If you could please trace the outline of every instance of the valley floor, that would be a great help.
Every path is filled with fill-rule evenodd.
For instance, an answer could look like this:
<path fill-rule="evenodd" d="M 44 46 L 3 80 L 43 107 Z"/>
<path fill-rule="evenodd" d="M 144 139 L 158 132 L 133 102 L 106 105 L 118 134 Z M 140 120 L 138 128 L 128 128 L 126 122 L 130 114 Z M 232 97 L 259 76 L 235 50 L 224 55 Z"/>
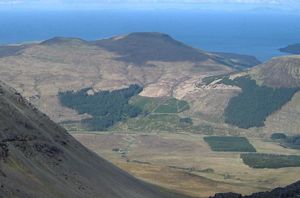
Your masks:
<path fill-rule="evenodd" d="M 203 139 L 203 135 L 192 134 L 188 133 L 137 133 L 97 132 L 93 133 L 87 132 L 71 133 L 74 137 L 90 149 L 125 170 L 137 177 L 146 181 L 186 194 L 197 197 L 207 197 L 218 192 L 230 192 L 232 191 L 244 194 L 250 194 L 254 192 L 269 190 L 279 186 L 284 186 L 299 180 L 300 167 L 294 168 L 266 169 L 253 169 L 244 164 L 240 157 L 240 153 L 230 152 L 213 152 Z M 284 148 L 274 142 L 256 138 L 250 138 L 249 140 L 259 153 L 266 153 L 290 155 L 299 155 L 300 151 Z"/>

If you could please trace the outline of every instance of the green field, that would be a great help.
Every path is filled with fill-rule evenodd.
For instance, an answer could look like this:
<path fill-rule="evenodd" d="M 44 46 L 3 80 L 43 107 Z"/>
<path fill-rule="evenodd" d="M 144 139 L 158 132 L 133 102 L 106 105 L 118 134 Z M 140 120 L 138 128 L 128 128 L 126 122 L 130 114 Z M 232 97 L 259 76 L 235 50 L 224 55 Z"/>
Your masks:
<path fill-rule="evenodd" d="M 175 98 L 170 97 L 166 98 L 155 98 L 139 96 L 135 96 L 137 97 L 132 98 L 131 103 L 133 105 L 141 109 L 142 109 L 143 112 L 148 113 L 158 113 L 165 114 L 180 113 L 189 109 L 189 105 L 186 101 L 182 100 L 178 100 Z"/>
<path fill-rule="evenodd" d="M 142 113 L 138 117 L 129 119 L 119 123 L 110 129 L 116 131 L 122 130 L 137 131 L 161 131 L 165 132 L 188 131 L 193 131 L 193 120 L 188 117 L 183 117 L 180 113 L 184 112 L 190 108 L 188 103 L 185 101 L 170 97 L 155 97 L 157 98 L 138 96 L 133 96 L 130 101 L 129 104 L 137 108 L 141 109 Z"/>
<path fill-rule="evenodd" d="M 76 110 L 80 114 L 87 113 L 93 117 L 80 122 L 62 123 L 66 128 L 74 131 L 83 130 L 96 130 L 100 131 L 107 130 L 124 130 L 125 128 L 129 130 L 166 131 L 178 131 L 187 130 L 192 127 L 193 123 L 192 119 L 188 117 L 181 117 L 178 114 L 189 109 L 189 105 L 186 101 L 180 100 L 170 97 L 158 98 L 144 97 L 136 95 L 143 89 L 137 85 L 131 85 L 129 88 L 112 91 L 104 91 L 91 95 L 87 95 L 87 92 L 90 88 L 80 90 L 76 92 L 70 91 L 64 92 L 59 94 L 59 98 L 62 105 Z"/>
<path fill-rule="evenodd" d="M 164 132 L 171 132 L 188 131 L 192 131 L 193 127 L 191 121 L 184 119 L 184 120 L 176 114 L 148 114 L 150 115 L 142 116 L 137 116 L 139 117 L 129 119 L 114 126 L 114 127 L 110 129 L 113 131 L 127 130 L 132 131 L 142 132 L 140 131 L 147 132 L 155 131 Z"/>
<path fill-rule="evenodd" d="M 211 136 L 207 137 L 204 137 L 204 140 L 208 143 L 210 147 L 213 151 L 226 152 L 256 152 L 256 150 L 253 146 L 248 140 L 248 139 L 244 137 L 224 136 Z"/>
<path fill-rule="evenodd" d="M 130 104 L 135 106 L 141 109 L 144 113 L 151 112 L 160 104 L 164 102 L 163 98 L 156 98 L 148 97 L 138 96 L 134 96 L 136 97 L 132 97 L 130 101 Z"/>
<path fill-rule="evenodd" d="M 179 113 L 189 109 L 189 106 L 187 102 L 185 101 L 180 101 L 174 98 L 171 98 L 165 101 L 165 102 L 161 104 L 156 108 L 154 112 L 157 113 Z"/>
<path fill-rule="evenodd" d="M 269 154 L 253 153 L 250 153 L 246 154 L 241 154 L 241 158 L 245 164 L 253 168 L 260 168 L 258 169 L 268 168 L 275 169 L 287 167 L 300 167 L 300 156 L 296 155 L 283 155 Z"/>

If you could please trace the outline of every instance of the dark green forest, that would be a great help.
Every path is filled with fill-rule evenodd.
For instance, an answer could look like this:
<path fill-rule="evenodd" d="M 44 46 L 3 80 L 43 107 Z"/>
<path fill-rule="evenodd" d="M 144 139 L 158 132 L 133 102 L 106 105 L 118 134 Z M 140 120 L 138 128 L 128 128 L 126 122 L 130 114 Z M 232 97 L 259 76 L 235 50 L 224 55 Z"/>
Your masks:
<path fill-rule="evenodd" d="M 289 136 L 286 140 L 287 143 L 297 146 L 300 148 L 300 135 L 296 136 Z"/>
<path fill-rule="evenodd" d="M 247 154 L 241 154 L 241 157 L 244 163 L 249 166 L 253 168 L 272 168 L 274 169 L 288 167 L 300 167 L 300 156 L 296 155 L 281 155 L 271 154 L 253 153 L 249 153 Z"/>
<path fill-rule="evenodd" d="M 281 145 L 281 146 L 294 149 L 300 149 L 300 135 L 292 136 L 287 136 L 286 134 L 282 133 L 274 133 L 271 135 L 271 139 L 275 141 L 280 143 Z"/>
<path fill-rule="evenodd" d="M 300 149 L 300 135 L 296 135 L 298 136 L 289 136 L 285 139 L 282 141 L 282 145 L 289 148 L 296 149 Z"/>
<path fill-rule="evenodd" d="M 90 119 L 83 120 L 83 124 L 92 130 L 105 130 L 113 125 L 117 122 L 125 120 L 128 118 L 136 117 L 141 113 L 141 109 L 128 103 L 130 98 L 138 94 L 142 91 L 142 87 L 138 85 L 132 85 L 128 88 L 111 91 L 103 91 L 96 93 L 93 95 L 88 95 L 86 92 L 92 88 L 83 89 L 79 91 L 75 92 L 71 91 L 63 92 L 59 93 L 59 97 L 61 104 L 65 106 L 76 110 L 80 114 L 87 113 L 93 117 Z"/>
<path fill-rule="evenodd" d="M 245 76 L 231 80 L 227 77 L 223 78 L 223 80 L 219 82 L 228 85 L 232 85 L 240 87 L 242 91 L 239 95 L 232 98 L 229 102 L 228 106 L 226 107 L 224 115 L 226 123 L 247 129 L 253 127 L 259 127 L 264 126 L 264 122 L 269 115 L 278 110 L 285 104 L 290 101 L 296 92 L 299 91 L 299 88 L 274 88 L 263 86 L 257 85 L 255 80 L 252 80 L 249 76 Z"/>
<path fill-rule="evenodd" d="M 288 136 L 283 133 L 274 133 L 271 135 L 271 139 L 274 140 L 283 140 L 287 138 L 287 137 Z"/>
<path fill-rule="evenodd" d="M 228 152 L 256 152 L 256 150 L 253 146 L 248 140 L 248 139 L 244 137 L 224 136 L 207 136 L 209 137 L 204 137 L 204 140 L 208 143 L 210 147 L 213 151 Z"/>

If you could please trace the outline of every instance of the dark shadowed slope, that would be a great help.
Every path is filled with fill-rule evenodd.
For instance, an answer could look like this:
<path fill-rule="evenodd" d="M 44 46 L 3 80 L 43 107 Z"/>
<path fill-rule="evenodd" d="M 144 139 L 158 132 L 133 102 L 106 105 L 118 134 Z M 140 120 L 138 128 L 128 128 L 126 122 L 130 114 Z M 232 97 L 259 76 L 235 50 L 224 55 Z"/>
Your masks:
<path fill-rule="evenodd" d="M 93 43 L 110 51 L 116 52 L 121 55 L 120 60 L 130 62 L 136 64 L 142 64 L 148 61 L 204 61 L 210 58 L 208 54 L 190 47 L 180 42 L 175 40 L 168 35 L 159 33 L 148 33 L 134 33 L 121 37 L 114 37 L 110 39 L 96 41 Z"/>
<path fill-rule="evenodd" d="M 119 60 L 128 62 L 139 65 L 147 62 L 148 61 L 170 61 L 174 62 L 178 61 L 203 62 L 209 60 L 213 60 L 221 64 L 231 67 L 235 69 L 241 69 L 245 67 L 250 67 L 259 64 L 259 61 L 254 57 L 242 55 L 226 53 L 211 53 L 201 50 L 193 48 L 185 44 L 174 39 L 170 36 L 166 34 L 159 33 L 153 32 L 138 32 L 123 36 L 115 37 L 108 39 L 91 42 L 96 45 L 104 48 L 107 50 L 115 52 L 121 55 Z"/>
<path fill-rule="evenodd" d="M 53 122 L 46 116 L 33 107 L 14 90 L 0 82 L 0 197 L 88 197 L 111 198 L 153 198 L 182 197 L 167 192 L 138 180 L 88 150 L 73 138 L 62 128 Z"/>
<path fill-rule="evenodd" d="M 225 59 L 229 59 L 232 63 L 236 63 L 236 65 L 238 65 L 237 69 L 244 69 L 252 67 L 257 65 L 261 63 L 256 57 L 248 55 L 237 54 L 233 53 L 216 52 L 212 52 L 212 53 L 224 58 Z"/>
<path fill-rule="evenodd" d="M 18 45 L 14 46 L 0 46 L 0 58 L 8 56 L 18 55 L 21 51 L 21 50 L 26 48 L 28 46 L 24 45 Z"/>
<path fill-rule="evenodd" d="M 183 61 L 198 63 L 213 62 L 234 69 L 239 70 L 254 66 L 260 63 L 256 58 L 252 56 L 229 53 L 215 52 L 208 52 L 194 48 L 174 39 L 170 36 L 166 34 L 153 32 L 136 32 L 138 33 L 133 33 L 123 36 L 116 36 L 112 38 L 94 41 L 88 41 L 78 38 L 55 37 L 44 41 L 40 43 L 41 46 L 48 47 L 54 46 L 59 47 L 78 47 L 82 46 L 89 47 L 99 47 L 108 51 L 113 52 L 119 55 L 117 60 L 141 66 L 147 64 L 148 61 L 179 62 Z M 19 44 L 21 45 L 0 46 L 0 58 L 3 57 L 21 54 L 25 48 L 36 47 L 34 44 Z"/>
<path fill-rule="evenodd" d="M 265 192 L 255 193 L 251 195 L 247 196 L 243 196 L 239 194 L 231 193 L 223 193 L 217 194 L 213 197 L 210 198 L 296 198 L 300 197 L 300 181 L 283 188 L 277 188 L 273 190 L 270 192 Z"/>

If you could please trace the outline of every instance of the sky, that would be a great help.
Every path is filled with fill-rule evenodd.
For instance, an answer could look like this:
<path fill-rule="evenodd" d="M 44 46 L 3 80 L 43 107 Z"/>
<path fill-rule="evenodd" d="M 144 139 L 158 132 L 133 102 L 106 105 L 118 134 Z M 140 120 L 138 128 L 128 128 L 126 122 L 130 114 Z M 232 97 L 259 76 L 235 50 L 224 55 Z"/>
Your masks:
<path fill-rule="evenodd" d="M 195 6 L 201 6 L 205 5 L 209 8 L 211 5 L 211 8 L 222 8 L 226 9 L 235 7 L 247 7 L 251 6 L 257 8 L 281 8 L 300 9 L 300 0 L 0 0 L 0 8 L 8 8 L 12 9 L 17 8 L 55 8 L 59 9 L 78 8 L 76 9 L 85 8 L 113 8 L 132 7 L 137 6 L 147 8 L 151 7 L 156 8 L 176 7 L 179 8 L 182 6 L 190 7 Z"/>

